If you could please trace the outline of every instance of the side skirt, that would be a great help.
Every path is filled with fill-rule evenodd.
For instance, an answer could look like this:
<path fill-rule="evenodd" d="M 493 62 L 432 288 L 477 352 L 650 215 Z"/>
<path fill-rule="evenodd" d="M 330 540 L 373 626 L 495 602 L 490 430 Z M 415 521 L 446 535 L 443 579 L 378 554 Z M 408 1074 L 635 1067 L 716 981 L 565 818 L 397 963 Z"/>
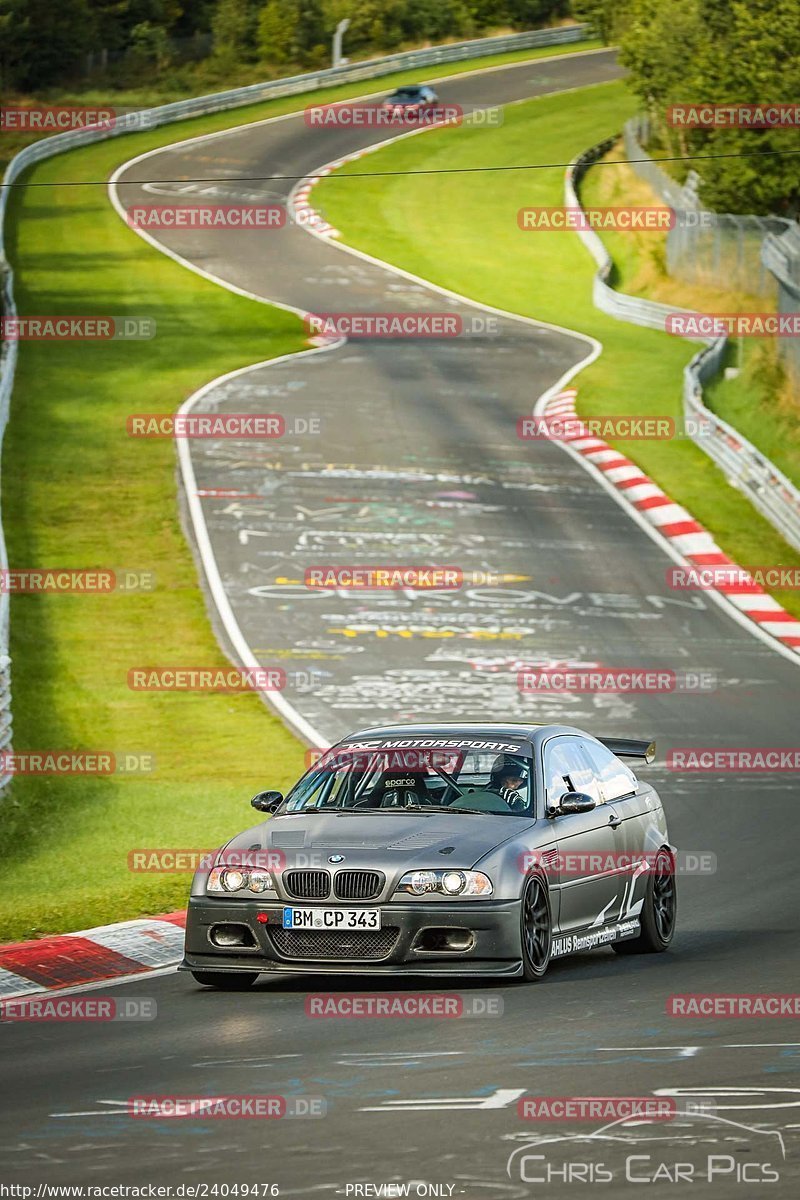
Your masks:
<path fill-rule="evenodd" d="M 555 936 L 552 943 L 551 958 L 557 958 L 589 950 L 602 946 L 636 937 L 640 932 L 641 926 L 638 918 L 623 920 L 594 929 L 589 929 L 566 935 Z"/>

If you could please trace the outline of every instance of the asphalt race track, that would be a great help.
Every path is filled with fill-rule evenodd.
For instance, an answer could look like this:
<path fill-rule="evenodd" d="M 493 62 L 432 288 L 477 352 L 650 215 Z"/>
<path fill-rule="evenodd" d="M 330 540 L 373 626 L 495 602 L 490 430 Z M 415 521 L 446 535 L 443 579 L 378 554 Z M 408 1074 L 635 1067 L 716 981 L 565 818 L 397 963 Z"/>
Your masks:
<path fill-rule="evenodd" d="M 281 1195 L 377 1195 L 352 1186 L 416 1181 L 443 1189 L 428 1194 L 511 1199 L 544 1191 L 544 1183 L 524 1182 L 512 1152 L 535 1141 L 599 1128 L 520 1121 L 515 1108 L 522 1093 L 556 1096 L 648 1095 L 671 1089 L 715 1100 L 718 1114 L 616 1128 L 570 1146 L 604 1196 L 631 1196 L 665 1163 L 655 1195 L 797 1195 L 800 1156 L 800 1038 L 794 1021 L 673 1019 L 664 1006 L 672 993 L 787 993 L 797 988 L 799 906 L 797 794 L 789 774 L 676 774 L 662 764 L 670 746 L 791 747 L 796 737 L 797 667 L 699 593 L 674 593 L 665 585 L 670 559 L 586 472 L 556 445 L 516 439 L 516 419 L 588 351 L 586 342 L 557 331 L 503 318 L 492 337 L 352 342 L 247 372 L 206 393 L 201 409 L 320 418 L 322 435 L 289 437 L 273 444 L 197 441 L 191 447 L 201 501 L 223 582 L 246 640 L 264 664 L 281 663 L 291 675 L 286 698 L 325 740 L 357 726 L 395 718 L 566 720 L 597 732 L 658 737 L 660 763 L 649 769 L 664 798 L 673 842 L 683 849 L 716 855 L 716 872 L 681 878 L 678 933 L 670 953 L 648 959 L 617 957 L 608 949 L 558 961 L 541 984 L 447 988 L 466 997 L 502 1001 L 503 1015 L 452 1020 L 314 1020 L 304 1015 L 308 992 L 388 991 L 371 981 L 265 977 L 250 994 L 211 994 L 184 975 L 168 974 L 102 989 L 115 997 L 155 997 L 158 1019 L 147 1023 L 6 1026 L 3 1044 L 26 1085 L 24 1095 L 6 1079 L 0 1177 L 7 1182 L 278 1184 Z M 171 233 L 166 246 L 215 276 L 271 300 L 309 311 L 458 311 L 467 319 L 480 313 L 293 227 L 253 240 L 253 234 Z M 176 194 L 179 185 L 140 182 L 198 177 L 305 175 L 329 160 L 376 141 L 376 131 L 311 130 L 300 115 L 159 152 L 127 168 L 119 198 L 126 205 Z M 709 673 L 714 690 L 686 694 L 552 697 L 547 703 L 519 695 L 516 666 L 536 661 L 663 667 Z M 511 577 L 446 594 L 312 594 L 302 585 L 309 564 L 451 562 L 466 571 Z M 610 52 L 539 62 L 443 82 L 441 98 L 469 107 L 492 105 L 615 77 Z M 130 1096 L 253 1094 L 322 1099 L 327 1115 L 262 1121 L 133 1120 L 123 1112 Z M 678 1162 L 706 1170 L 708 1155 L 731 1156 L 694 1190 L 667 1177 Z M 581 1195 L 581 1181 L 551 1178 L 547 1194 Z M 264 184 L 257 197 L 285 201 L 289 180 Z M 565 1162 L 557 1141 L 529 1152 Z M 239 197 L 244 185 L 219 186 L 214 199 Z M 541 1160 L 525 1160 L 531 1181 L 543 1170 Z"/>

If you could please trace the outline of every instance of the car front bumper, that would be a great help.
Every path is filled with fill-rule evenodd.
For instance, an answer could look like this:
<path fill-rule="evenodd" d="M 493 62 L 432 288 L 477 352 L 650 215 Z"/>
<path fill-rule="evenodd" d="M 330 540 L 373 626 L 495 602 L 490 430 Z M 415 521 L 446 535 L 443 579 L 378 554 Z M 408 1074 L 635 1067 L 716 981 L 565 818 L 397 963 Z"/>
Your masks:
<path fill-rule="evenodd" d="M 520 923 L 520 901 L 489 901 L 452 903 L 394 903 L 367 906 L 382 908 L 382 934 L 306 932 L 282 930 L 284 902 L 193 898 L 189 903 L 186 928 L 185 956 L 180 969 L 194 971 L 224 971 L 447 976 L 515 976 L 521 974 Z M 219 925 L 239 926 L 252 945 L 223 947 L 213 943 Z M 259 913 L 268 917 L 267 924 L 257 921 Z M 310 907 L 314 905 L 293 903 L 292 907 Z M 369 948 L 361 939 L 371 937 Z M 444 948 L 452 941 L 457 949 Z"/>

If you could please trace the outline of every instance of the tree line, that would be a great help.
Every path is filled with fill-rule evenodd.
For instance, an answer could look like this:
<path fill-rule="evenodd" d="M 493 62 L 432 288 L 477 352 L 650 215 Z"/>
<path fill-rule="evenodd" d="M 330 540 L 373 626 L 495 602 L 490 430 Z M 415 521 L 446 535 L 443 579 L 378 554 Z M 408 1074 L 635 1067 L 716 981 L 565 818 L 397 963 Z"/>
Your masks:
<path fill-rule="evenodd" d="M 799 156 L 780 152 L 800 149 L 797 125 L 774 129 L 685 127 L 669 121 L 668 110 L 682 104 L 790 104 L 796 100 L 800 46 L 800 0 L 358 0 L 186 0 L 0 0 L 0 86 L 4 94 L 45 94 L 51 89 L 148 87 L 185 95 L 330 65 L 331 40 L 338 21 L 349 18 L 343 49 L 350 58 L 363 58 L 409 46 L 485 35 L 503 29 L 521 30 L 553 24 L 567 17 L 589 22 L 607 44 L 618 44 L 631 86 L 650 118 L 652 152 L 681 161 L 669 168 L 677 175 L 693 164 L 703 179 L 701 198 L 710 207 L 724 211 L 797 215 L 800 210 Z"/>
<path fill-rule="evenodd" d="M 701 198 L 708 207 L 719 211 L 797 216 L 800 208 L 800 141 L 798 124 L 762 129 L 740 127 L 696 128 L 675 121 L 674 106 L 697 105 L 795 105 L 800 116 L 800 3 L 796 0 L 574 0 L 572 11 L 577 18 L 590 21 L 607 42 L 620 45 L 620 59 L 629 71 L 629 82 L 649 117 L 652 135 L 649 149 L 666 157 L 688 158 L 702 179 Z"/>
<path fill-rule="evenodd" d="M 186 83 L 186 64 L 202 65 L 197 77 L 223 80 L 232 86 L 242 79 L 265 77 L 294 68 L 300 70 L 330 65 L 331 41 L 337 23 L 347 16 L 351 22 L 345 38 L 345 53 L 352 58 L 389 52 L 405 45 L 477 37 L 498 29 L 522 30 L 548 25 L 568 15 L 569 0 L 357 0 L 189 0 L 0 0 L 0 84 L 4 92 L 40 93 L 44 90 L 85 84 L 88 78 L 123 86 L 136 86 L 159 77 Z"/>

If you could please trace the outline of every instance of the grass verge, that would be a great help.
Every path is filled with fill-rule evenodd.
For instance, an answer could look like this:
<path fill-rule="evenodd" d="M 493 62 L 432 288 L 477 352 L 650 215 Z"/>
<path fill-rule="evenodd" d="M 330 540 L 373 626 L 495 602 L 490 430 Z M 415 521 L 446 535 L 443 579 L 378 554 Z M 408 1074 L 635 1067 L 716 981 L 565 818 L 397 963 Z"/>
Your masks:
<path fill-rule="evenodd" d="M 288 784 L 302 767 L 302 748 L 255 696 L 132 693 L 127 686 L 127 669 L 148 663 L 225 664 L 209 625 L 192 558 L 178 523 L 174 447 L 171 442 L 130 439 L 124 430 L 127 413 L 173 411 L 181 399 L 224 370 L 303 347 L 301 324 L 289 314 L 247 301 L 195 276 L 150 248 L 123 225 L 108 203 L 104 189 L 43 187 L 24 191 L 14 203 L 10 252 L 17 269 L 17 301 L 21 313 L 149 315 L 156 319 L 158 334 L 151 342 L 21 343 L 17 378 L 3 458 L 3 515 L 12 566 L 125 567 L 153 571 L 157 587 L 147 594 L 13 596 L 11 618 L 15 750 L 78 748 L 146 752 L 156 759 L 152 775 L 60 778 L 17 777 L 0 808 L 0 830 L 6 851 L 0 875 L 0 938 L 77 928 L 181 905 L 186 897 L 186 876 L 131 875 L 126 862 L 129 849 L 140 846 L 209 848 L 251 821 L 246 800 L 259 786 Z M 104 178 L 129 152 L 119 141 L 77 151 L 68 158 L 72 180 Z M 37 184 L 60 177 L 66 164 L 58 157 L 36 168 Z"/>
<path fill-rule="evenodd" d="M 609 83 L 507 107 L 503 126 L 492 130 L 454 126 L 398 141 L 327 176 L 313 193 L 313 205 L 356 247 L 436 283 L 494 306 L 582 331 L 603 341 L 604 354 L 578 377 L 579 407 L 582 414 L 669 415 L 680 423 L 682 369 L 697 348 L 671 336 L 614 320 L 595 309 L 590 298 L 594 264 L 578 239 L 569 233 L 519 230 L 516 216 L 520 207 L 563 203 L 563 167 L 457 173 L 468 169 L 565 162 L 618 129 L 636 110 L 636 102 L 621 83 Z M 727 481 L 711 460 L 687 438 L 668 441 L 620 441 L 615 444 L 711 530 L 724 550 L 743 565 L 780 564 L 800 567 L 800 557 Z M 790 610 L 800 616 L 800 596 L 776 590 L 773 594 Z M 398 172 L 389 176 L 357 178 L 376 171 Z M 439 170 L 455 173 L 416 175 L 407 172 Z"/>

